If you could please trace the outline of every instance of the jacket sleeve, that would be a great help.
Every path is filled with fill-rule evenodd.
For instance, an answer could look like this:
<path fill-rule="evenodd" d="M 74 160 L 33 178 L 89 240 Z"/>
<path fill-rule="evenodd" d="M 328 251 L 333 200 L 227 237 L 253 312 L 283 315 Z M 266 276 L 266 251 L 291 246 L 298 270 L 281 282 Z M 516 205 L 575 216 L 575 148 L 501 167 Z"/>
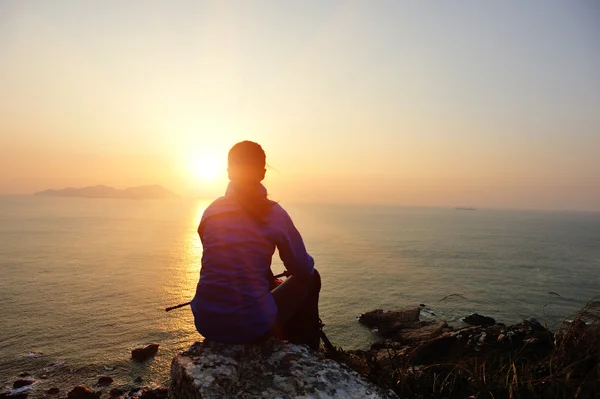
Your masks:
<path fill-rule="evenodd" d="M 285 268 L 294 276 L 303 277 L 312 276 L 314 269 L 314 260 L 307 252 L 302 238 L 292 221 L 289 215 L 283 210 L 280 220 L 281 225 L 280 236 L 277 246 L 280 258 L 284 264 Z"/>

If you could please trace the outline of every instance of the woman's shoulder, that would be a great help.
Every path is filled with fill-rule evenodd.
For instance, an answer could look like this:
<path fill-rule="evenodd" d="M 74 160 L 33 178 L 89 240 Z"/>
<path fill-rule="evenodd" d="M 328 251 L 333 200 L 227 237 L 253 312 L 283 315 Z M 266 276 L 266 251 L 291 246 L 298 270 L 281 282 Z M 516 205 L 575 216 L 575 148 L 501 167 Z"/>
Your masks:
<path fill-rule="evenodd" d="M 271 217 L 276 223 L 281 224 L 286 224 L 290 222 L 291 218 L 289 214 L 286 209 L 278 203 L 274 202 L 271 209 Z"/>
<path fill-rule="evenodd" d="M 218 213 L 227 212 L 239 209 L 239 205 L 229 197 L 224 196 L 216 199 L 205 208 L 202 219 L 204 219 Z"/>

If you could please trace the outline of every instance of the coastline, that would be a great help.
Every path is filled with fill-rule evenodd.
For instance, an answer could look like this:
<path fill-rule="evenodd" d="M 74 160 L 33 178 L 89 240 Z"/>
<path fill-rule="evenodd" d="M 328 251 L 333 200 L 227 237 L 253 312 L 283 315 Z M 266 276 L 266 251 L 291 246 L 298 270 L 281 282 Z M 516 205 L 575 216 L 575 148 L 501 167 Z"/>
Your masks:
<path fill-rule="evenodd" d="M 378 386 L 393 390 L 402 397 L 413 396 L 427 398 L 425 392 L 431 382 L 433 370 L 456 379 L 458 370 L 482 366 L 473 366 L 473 361 L 487 362 L 491 369 L 484 373 L 489 376 L 493 367 L 506 368 L 500 359 L 511 357 L 513 366 L 508 373 L 516 378 L 519 373 L 527 373 L 535 365 L 536 371 L 548 366 L 550 357 L 555 362 L 558 355 L 576 357 L 576 351 L 570 348 L 575 337 L 587 337 L 589 343 L 583 349 L 588 350 L 600 341 L 600 300 L 591 301 L 555 332 L 550 331 L 540 322 L 531 318 L 514 325 L 505 325 L 485 316 L 476 314 L 465 317 L 466 326 L 454 328 L 437 318 L 434 309 L 422 304 L 419 308 L 385 311 L 379 309 L 362 314 L 358 321 L 379 336 L 368 349 L 323 351 L 325 357 L 345 364 Z M 64 373 L 65 363 L 57 362 L 34 372 L 25 370 L 18 375 L 10 376 L 11 383 L 0 388 L 0 398 L 62 398 L 70 392 L 69 398 L 116 397 L 125 398 L 162 399 L 167 397 L 168 382 L 145 381 L 139 376 L 132 381 L 126 382 L 116 376 L 118 370 L 132 376 L 140 368 L 152 368 L 158 346 L 146 357 L 131 360 L 118 367 L 69 369 L 67 379 Z M 479 382 L 455 388 L 454 396 L 470 393 Z M 554 381 L 554 389 L 572 390 L 574 382 Z M 584 388 L 599 386 L 600 376 L 593 376 Z M 526 388 L 537 395 L 539 388 L 530 379 Z M 490 393 L 502 394 L 502 387 L 494 386 L 489 389 Z M 43 354 L 29 353 L 29 357 L 34 360 L 43 358 Z M 440 384 L 440 394 L 449 389 L 445 384 Z M 589 352 L 599 360 L 600 352 Z M 471 377 L 478 375 L 475 370 L 469 370 Z M 547 383 L 545 376 L 539 380 L 542 385 Z M 505 389 L 513 389 L 511 384 L 505 385 Z M 499 363 L 494 366 L 491 356 Z M 398 374 L 403 376 L 402 383 L 398 378 Z"/>

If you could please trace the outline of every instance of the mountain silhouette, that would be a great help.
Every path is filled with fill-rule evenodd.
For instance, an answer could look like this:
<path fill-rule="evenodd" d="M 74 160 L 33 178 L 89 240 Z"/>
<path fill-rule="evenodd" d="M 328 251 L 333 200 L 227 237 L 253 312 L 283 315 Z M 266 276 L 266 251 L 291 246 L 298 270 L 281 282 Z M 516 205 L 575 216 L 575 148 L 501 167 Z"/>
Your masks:
<path fill-rule="evenodd" d="M 136 199 L 170 199 L 179 198 L 178 195 L 159 185 L 150 185 L 131 187 L 123 189 L 118 189 L 104 185 L 97 185 L 78 188 L 70 187 L 62 189 L 51 189 L 37 192 L 33 195 L 42 196 L 69 197 L 94 198 L 113 198 Z"/>

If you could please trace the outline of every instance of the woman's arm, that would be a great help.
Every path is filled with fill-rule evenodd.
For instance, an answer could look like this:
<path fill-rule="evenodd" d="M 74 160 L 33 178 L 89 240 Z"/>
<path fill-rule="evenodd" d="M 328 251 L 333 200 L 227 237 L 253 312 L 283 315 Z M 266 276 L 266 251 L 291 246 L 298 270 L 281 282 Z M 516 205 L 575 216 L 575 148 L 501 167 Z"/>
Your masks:
<path fill-rule="evenodd" d="M 280 258 L 283 262 L 286 269 L 290 271 L 292 275 L 297 276 L 300 278 L 311 276 L 314 270 L 314 259 L 308 254 L 301 236 L 287 212 L 283 209 L 281 221 L 281 236 L 277 246 Z"/>

